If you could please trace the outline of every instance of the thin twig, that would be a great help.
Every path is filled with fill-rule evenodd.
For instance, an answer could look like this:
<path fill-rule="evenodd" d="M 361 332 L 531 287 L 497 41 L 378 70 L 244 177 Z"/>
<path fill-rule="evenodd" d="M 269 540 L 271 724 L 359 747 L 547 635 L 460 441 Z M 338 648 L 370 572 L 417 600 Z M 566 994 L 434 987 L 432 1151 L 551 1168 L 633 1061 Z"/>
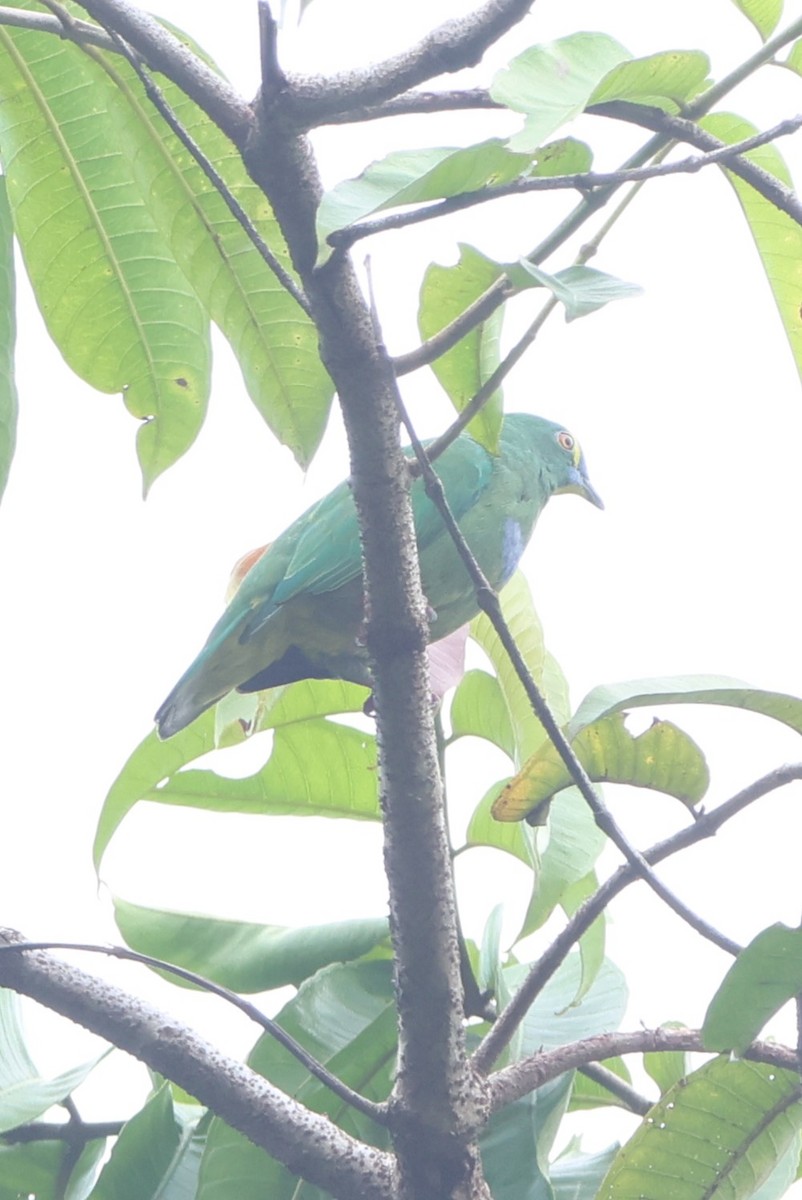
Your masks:
<path fill-rule="evenodd" d="M 105 50 L 118 52 L 108 33 L 91 23 L 72 18 L 72 31 L 67 35 L 62 18 L 0 5 L 0 26 L 7 26 L 46 33 L 89 45 L 93 45 Z"/>
<path fill-rule="evenodd" d="M 305 1069 L 350 1106 L 380 1124 L 386 1124 L 386 1108 L 360 1095 L 334 1076 L 295 1039 L 276 1022 L 251 1003 L 229 989 L 192 971 L 148 955 L 119 946 L 88 943 L 53 941 L 26 941 L 0 945 L 0 953 L 12 951 L 62 950 L 89 952 L 127 961 L 140 963 L 175 976 L 193 984 L 199 988 L 224 1000 L 242 1012 L 278 1042 L 303 1065 Z"/>
<path fill-rule="evenodd" d="M 580 1068 L 580 1072 L 588 1078 L 602 1087 L 616 1097 L 626 1109 L 640 1116 L 645 1116 L 653 1106 L 653 1102 L 641 1094 L 627 1082 L 608 1068 L 598 1063 L 588 1063 Z"/>
<path fill-rule="evenodd" d="M 0 1144 L 23 1144 L 41 1141 L 62 1141 L 82 1148 L 87 1142 L 118 1136 L 124 1124 L 124 1121 L 90 1122 L 77 1122 L 72 1119 L 66 1122 L 35 1122 L 4 1131 L 0 1136 Z"/>
<path fill-rule="evenodd" d="M 679 174 L 692 174 L 712 165 L 729 164 L 740 155 L 794 133 L 802 126 L 802 114 L 781 122 L 772 128 L 733 144 L 719 143 L 714 149 L 676 161 L 606 172 L 581 172 L 551 176 L 518 178 L 506 184 L 486 187 L 452 196 L 412 211 L 398 212 L 367 220 L 334 231 L 326 237 L 330 246 L 340 249 L 347 249 L 364 238 L 388 231 L 408 227 L 502 198 L 534 192 L 561 190 L 578 190 L 584 193 L 602 187 L 618 186 Z M 775 205 L 774 186 L 767 195 L 766 181 L 755 176 L 753 185 Z M 787 196 L 783 195 L 783 203 L 787 203 Z"/>
<path fill-rule="evenodd" d="M 263 104 L 270 104 L 274 97 L 287 86 L 287 78 L 280 64 L 278 53 L 278 27 L 268 0 L 258 0 L 258 11 L 260 42 L 260 57 L 262 88 L 261 99 Z"/>
<path fill-rule="evenodd" d="M 640 876 L 630 864 L 624 864 L 617 869 L 577 910 L 540 958 L 534 964 L 520 987 L 475 1052 L 473 1062 L 477 1070 L 486 1073 L 512 1038 L 518 1026 L 536 998 L 567 956 L 571 949 L 616 896 Z M 657 864 L 674 854 L 715 835 L 723 825 L 765 795 L 792 782 L 802 780 L 802 763 L 781 766 L 755 781 L 715 809 L 701 814 L 692 824 L 646 850 L 643 857 L 651 864 Z"/>

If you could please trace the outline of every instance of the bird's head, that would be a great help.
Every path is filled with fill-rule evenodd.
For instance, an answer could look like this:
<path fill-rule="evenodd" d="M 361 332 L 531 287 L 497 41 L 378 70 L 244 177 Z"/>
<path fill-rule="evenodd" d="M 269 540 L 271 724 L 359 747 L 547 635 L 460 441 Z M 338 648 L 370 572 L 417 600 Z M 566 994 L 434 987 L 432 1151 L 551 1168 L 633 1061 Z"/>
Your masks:
<path fill-rule="evenodd" d="M 553 494 L 572 493 L 582 496 L 601 509 L 605 508 L 603 502 L 590 482 L 584 458 L 579 444 L 571 433 L 556 425 L 552 431 L 553 441 L 549 457 L 552 470 L 552 478 L 556 484 L 553 488 Z"/>

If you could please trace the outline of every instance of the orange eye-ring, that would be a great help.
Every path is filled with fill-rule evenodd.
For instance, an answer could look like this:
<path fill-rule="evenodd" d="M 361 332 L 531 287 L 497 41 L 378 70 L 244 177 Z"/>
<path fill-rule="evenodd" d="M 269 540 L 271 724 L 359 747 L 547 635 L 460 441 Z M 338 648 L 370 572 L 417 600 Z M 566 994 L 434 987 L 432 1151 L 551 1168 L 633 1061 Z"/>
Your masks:
<path fill-rule="evenodd" d="M 562 448 L 568 452 L 573 451 L 575 444 L 575 440 L 573 436 L 566 431 L 561 431 L 557 436 L 557 441 Z"/>

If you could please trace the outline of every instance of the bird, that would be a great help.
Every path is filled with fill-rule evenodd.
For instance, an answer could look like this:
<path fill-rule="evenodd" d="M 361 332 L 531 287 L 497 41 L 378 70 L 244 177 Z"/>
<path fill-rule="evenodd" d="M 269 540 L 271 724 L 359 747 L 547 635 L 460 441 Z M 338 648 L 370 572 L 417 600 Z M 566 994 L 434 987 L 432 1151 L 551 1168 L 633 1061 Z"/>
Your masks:
<path fill-rule="evenodd" d="M 251 693 L 305 679 L 333 678 L 371 686 L 369 663 L 364 638 L 364 600 L 358 519 L 350 485 L 347 479 L 295 520 L 253 563 L 201 650 L 159 708 L 155 719 L 161 740 L 176 734 L 231 691 Z M 515 571 L 541 512 L 552 494 L 577 493 L 601 509 L 604 505 L 590 482 L 580 445 L 564 426 L 528 413 L 509 413 L 503 418 L 496 454 L 466 433 L 460 434 L 433 463 L 450 508 L 476 560 L 493 588 L 500 590 Z M 411 483 L 411 498 L 423 588 L 428 607 L 431 643 L 444 639 L 471 620 L 479 611 L 475 588 L 439 513 L 419 477 Z"/>

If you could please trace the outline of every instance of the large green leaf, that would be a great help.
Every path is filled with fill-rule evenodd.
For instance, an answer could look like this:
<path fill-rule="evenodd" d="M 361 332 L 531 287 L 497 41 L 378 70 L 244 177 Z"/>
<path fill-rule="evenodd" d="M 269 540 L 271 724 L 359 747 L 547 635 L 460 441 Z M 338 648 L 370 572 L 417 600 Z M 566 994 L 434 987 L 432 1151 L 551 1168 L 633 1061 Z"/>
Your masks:
<path fill-rule="evenodd" d="M 105 96 L 101 71 L 77 46 L 45 34 L 0 27 L 0 140 L 14 225 L 26 266 L 49 332 L 70 366 L 91 385 L 104 392 L 122 391 L 128 410 L 142 421 L 136 442 L 146 487 L 191 444 L 203 421 L 210 384 L 210 350 L 207 320 L 194 292 L 170 252 L 137 188 L 129 151 Z M 21 7 L 39 9 L 28 0 Z"/>
<path fill-rule="evenodd" d="M 344 817 L 363 820 L 379 820 L 377 754 L 375 736 L 324 719 L 315 719 L 280 727 L 275 731 L 272 752 L 263 768 L 246 778 L 232 779 L 208 770 L 183 770 L 141 797 L 157 803 L 197 808 L 209 811 L 311 816 Z"/>
<path fill-rule="evenodd" d="M 496 75 L 489 89 L 494 100 L 527 116 L 523 130 L 510 139 L 509 145 L 514 151 L 531 152 L 562 125 L 583 111 L 598 84 L 616 65 L 632 57 L 626 49 L 606 34 L 583 32 L 570 35 L 547 45 L 534 46 L 525 51 Z"/>
<path fill-rule="evenodd" d="M 802 374 L 802 325 L 799 319 L 799 298 L 802 287 L 802 228 L 788 215 L 782 212 L 747 183 L 724 169 L 724 173 L 734 190 L 747 221 L 769 282 L 798 371 Z M 725 113 L 716 113 L 703 118 L 699 124 L 725 143 L 737 142 L 759 132 L 756 127 L 741 117 Z M 775 144 L 768 144 L 744 155 L 789 187 L 793 187 L 788 169 Z"/>
<path fill-rule="evenodd" d="M 730 1060 L 722 1057 L 708 1063 L 671 1089 L 652 1110 L 616 1158 L 598 1194 L 616 1200 L 639 1197 L 643 1200 L 704 1200 L 715 1195 L 727 1196 L 731 1200 L 747 1200 L 771 1173 L 802 1127 L 802 1102 L 796 1099 L 799 1079 L 791 1072 L 751 1062 Z"/>
<path fill-rule="evenodd" d="M 649 729 L 636 736 L 627 731 L 624 714 L 618 711 L 585 726 L 571 739 L 571 746 L 592 781 L 608 781 L 657 790 L 670 794 L 691 807 L 703 797 L 709 784 L 709 772 L 702 752 L 691 738 L 670 721 L 654 721 Z M 494 805 L 493 816 L 500 821 L 528 820 L 532 824 L 545 824 L 551 798 L 564 788 L 571 786 L 573 779 L 558 751 L 551 742 L 546 742 L 535 752 L 515 778 L 508 783 Z"/>
<path fill-rule="evenodd" d="M 322 438 L 334 389 L 319 356 L 316 328 L 257 253 L 250 240 L 212 184 L 141 93 L 141 86 L 120 56 L 97 54 L 107 73 L 101 77 L 110 111 L 127 147 L 138 188 L 185 275 L 236 353 L 250 397 L 277 437 L 289 447 L 302 467 L 307 465 Z M 239 153 L 208 116 L 173 83 L 160 78 L 160 87 L 182 124 L 213 165 L 288 275 L 293 273 L 288 250 L 264 194 L 248 176 Z M 184 33 L 174 32 L 209 63 L 209 59 Z"/>
<path fill-rule="evenodd" d="M 444 267 L 435 263 L 427 269 L 421 289 L 418 322 L 422 336 L 426 341 L 457 317 L 504 273 L 504 268 L 468 245 L 460 245 L 460 259 L 454 266 Z M 457 410 L 461 411 L 498 366 L 500 359 L 499 343 L 504 309 L 500 307 L 432 364 L 432 369 Z M 467 427 L 471 435 L 493 452 L 497 449 L 502 417 L 502 395 L 499 389 Z"/>
<path fill-rule="evenodd" d="M 731 1050 L 741 1055 L 772 1016 L 787 1002 L 802 993 L 802 930 L 778 923 L 759 933 L 737 956 L 709 1005 L 702 1029 L 705 1048 L 713 1050 Z"/>
<path fill-rule="evenodd" d="M 751 22 L 765 42 L 775 29 L 782 15 L 783 7 L 783 0 L 733 0 L 734 4 Z"/>
<path fill-rule="evenodd" d="M 90 1200 L 166 1200 L 185 1155 L 193 1153 L 192 1144 L 197 1115 L 191 1121 L 182 1118 L 174 1106 L 170 1086 L 165 1082 L 148 1101 L 142 1110 L 126 1122 L 91 1194 Z"/>
<path fill-rule="evenodd" d="M 647 678 L 600 686 L 592 690 L 581 703 L 567 727 L 566 733 L 571 741 L 586 727 L 605 717 L 629 708 L 673 704 L 703 704 L 722 705 L 751 711 L 768 716 L 802 733 L 802 700 L 789 695 L 753 688 L 741 681 L 723 676 L 705 675 L 687 675 Z"/>
<path fill-rule="evenodd" d="M 15 447 L 18 404 L 14 368 L 14 351 L 16 331 L 15 302 L 15 285 L 13 251 L 12 222 L 7 196 L 5 179 L 0 176 L 0 499 L 5 488 Z"/>
<path fill-rule="evenodd" d="M 600 1194 L 599 1187 L 620 1147 L 616 1144 L 604 1150 L 591 1153 L 573 1152 L 564 1152 L 550 1165 L 550 1179 L 554 1200 L 595 1200 Z"/>
<path fill-rule="evenodd" d="M 70 1069 L 51 1079 L 42 1077 L 29 1056 L 20 1019 L 19 1000 L 16 993 L 0 988 L 0 1133 L 15 1128 L 39 1116 L 50 1107 L 63 1101 L 83 1082 L 103 1055 L 99 1055 L 90 1061 Z"/>
<path fill-rule="evenodd" d="M 567 684 L 558 665 L 545 649 L 542 627 L 534 607 L 530 591 L 523 575 L 518 571 L 502 591 L 500 597 L 503 614 L 532 676 L 544 693 L 559 723 L 566 721 L 569 715 Z M 486 653 L 496 673 L 509 713 L 515 739 L 515 763 L 519 767 L 545 739 L 545 731 L 533 712 L 527 696 L 489 619 L 482 613 L 471 624 L 471 636 Z"/>
<path fill-rule="evenodd" d="M 155 732 L 151 732 L 132 753 L 106 796 L 98 822 L 94 848 L 94 862 L 97 870 L 110 840 L 124 818 L 134 805 L 151 793 L 161 781 L 170 778 L 188 764 L 217 747 L 215 711 L 210 710 L 168 741 L 160 741 Z M 254 733 L 330 714 L 361 711 L 366 689 L 335 681 L 304 681 L 260 694 L 259 713 Z M 224 726 L 225 745 L 241 743 L 248 736 L 238 720 Z"/>
<path fill-rule="evenodd" d="M 372 1100 L 384 1100 L 390 1092 L 396 1054 L 396 1035 L 391 963 L 371 962 L 328 968 L 303 984 L 297 996 L 284 1007 L 276 1018 L 280 1025 L 341 1080 Z M 298 1179 L 217 1118 L 211 1123 L 196 1200 L 294 1200 L 318 1198 L 323 1194 Z M 388 1144 L 387 1132 L 340 1100 L 307 1072 L 306 1068 L 268 1035 L 259 1040 L 248 1063 L 278 1087 L 317 1112 L 324 1112 L 342 1128 L 354 1136 L 385 1148 Z"/>
<path fill-rule="evenodd" d="M 362 957 L 388 935 L 387 918 L 347 920 L 323 925 L 294 928 L 215 918 L 196 914 L 142 907 L 116 897 L 114 901 L 115 920 L 125 941 L 132 949 L 188 969 L 240 993 L 259 992 L 291 984 L 296 986 L 325 966 Z M 185 986 L 193 986 L 171 975 L 170 981 Z"/>
<path fill-rule="evenodd" d="M 494 1200 L 551 1200 L 548 1182 L 548 1158 L 570 1095 L 573 1075 L 569 1072 L 495 1115 L 480 1140 L 483 1164 Z M 531 1007 L 508 1053 L 508 1057 L 515 1059 L 617 1027 L 626 1008 L 626 986 L 620 971 L 607 961 L 581 1003 L 573 1003 L 582 979 L 579 956 L 573 953 L 544 988 Z M 508 990 L 512 991 L 526 974 L 528 968 L 517 964 L 504 970 Z"/>
<path fill-rule="evenodd" d="M 707 55 L 699 51 L 666 51 L 618 64 L 599 83 L 588 100 L 589 105 L 621 100 L 663 108 L 676 113 L 682 104 L 696 95 L 705 83 L 711 65 Z"/>

